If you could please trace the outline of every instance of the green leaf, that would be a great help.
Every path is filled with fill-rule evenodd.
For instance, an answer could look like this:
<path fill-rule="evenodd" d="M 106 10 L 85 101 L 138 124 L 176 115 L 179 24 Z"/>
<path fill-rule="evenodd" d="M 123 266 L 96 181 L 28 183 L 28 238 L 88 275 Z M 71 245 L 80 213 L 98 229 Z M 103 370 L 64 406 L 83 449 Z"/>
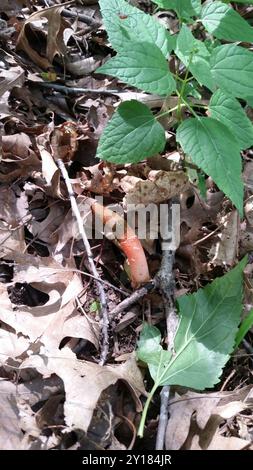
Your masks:
<path fill-rule="evenodd" d="M 243 320 L 241 324 L 238 332 L 236 336 L 235 347 L 236 350 L 240 344 L 245 337 L 249 330 L 252 328 L 253 324 L 253 308 L 248 314 L 246 318 Z"/>
<path fill-rule="evenodd" d="M 209 52 L 203 43 L 195 38 L 192 34 L 190 30 L 187 26 L 183 25 L 177 39 L 177 45 L 175 51 L 176 54 L 179 58 L 190 71 L 192 75 L 196 78 L 199 83 L 204 85 L 213 91 L 215 87 L 215 84 L 211 74 L 209 61 L 211 56 Z"/>
<path fill-rule="evenodd" d="M 115 163 L 132 163 L 141 161 L 142 159 L 150 157 L 164 149 L 165 145 L 165 132 L 163 128 L 155 119 L 148 107 L 137 101 L 133 100 L 124 102 L 119 106 L 106 127 L 99 142 L 97 153 L 97 157 Z"/>
<path fill-rule="evenodd" d="M 147 325 L 141 334 L 140 343 L 141 347 L 137 351 L 138 358 L 147 359 L 151 374 L 155 381 L 154 391 L 155 387 L 174 384 L 193 388 L 199 390 L 212 387 L 218 382 L 223 368 L 226 363 L 233 348 L 242 308 L 242 273 L 247 261 L 245 257 L 235 268 L 225 275 L 193 294 L 180 297 L 178 301 L 180 320 L 174 343 L 175 353 L 173 357 L 166 355 L 156 364 L 152 357 L 162 357 L 159 336 L 157 328 Z M 150 343 L 152 337 L 156 339 Z"/>
<path fill-rule="evenodd" d="M 161 340 L 161 335 L 159 329 L 155 327 L 151 326 L 146 323 L 144 323 L 140 338 L 138 342 L 138 358 L 144 362 L 148 363 L 151 375 L 154 381 L 156 381 L 157 372 L 164 368 L 171 358 L 171 353 L 163 349 L 160 344 Z"/>
<path fill-rule="evenodd" d="M 247 97 L 253 95 L 253 53 L 240 46 L 230 44 L 226 44 L 215 48 L 211 55 L 210 64 L 211 68 L 211 72 L 216 84 L 228 94 L 240 98 Z"/>
<path fill-rule="evenodd" d="M 190 156 L 193 162 L 201 168 L 207 175 L 211 176 L 214 181 L 217 185 L 232 201 L 242 216 L 243 210 L 243 185 L 241 177 L 241 166 L 240 147 L 233 135 L 225 125 L 211 118 L 205 117 L 199 118 L 191 118 L 184 121 L 177 129 L 177 140 L 183 148 L 184 152 Z"/>
<path fill-rule="evenodd" d="M 244 110 L 238 101 L 234 98 L 228 97 L 222 90 L 217 90 L 213 95 L 210 101 L 209 106 L 209 110 L 211 114 L 211 117 L 221 122 L 228 127 L 234 136 L 238 141 L 240 145 L 241 150 L 246 149 L 253 145 L 253 126 L 250 120 L 247 116 Z"/>
<path fill-rule="evenodd" d="M 90 306 L 90 311 L 91 313 L 98 312 L 99 312 L 100 308 L 100 302 L 96 301 L 93 301 Z"/>
<path fill-rule="evenodd" d="M 253 42 L 253 29 L 240 15 L 231 7 L 219 1 L 215 1 L 208 4 L 203 7 L 201 15 L 201 21 L 208 32 L 214 36 L 219 39 L 224 39 L 228 41 L 238 41 Z"/>
<path fill-rule="evenodd" d="M 157 94 L 163 96 L 170 95 L 176 88 L 176 84 L 174 79 L 168 68 L 168 63 L 163 55 L 156 45 L 148 43 L 136 43 L 131 41 L 127 41 L 118 54 L 101 67 L 96 70 L 96 73 L 103 73 L 117 77 L 122 80 L 122 81 L 147 92 Z"/>
<path fill-rule="evenodd" d="M 247 5 L 253 4 L 253 0 L 237 0 L 233 3 L 249 4 Z M 223 0 L 227 2 L 229 0 Z"/>
<path fill-rule="evenodd" d="M 200 14 L 201 10 L 201 0 L 151 0 L 153 1 L 153 3 L 157 4 L 160 8 L 172 10 L 175 10 L 180 17 L 185 17 L 186 19 L 189 17 L 193 16 L 197 16 Z"/>
<path fill-rule="evenodd" d="M 172 36 L 168 32 L 155 18 L 143 12 L 137 8 L 132 6 L 127 2 L 123 0 L 100 0 L 99 3 L 106 31 L 113 48 L 119 52 L 127 39 L 136 42 L 149 42 L 156 45 L 161 50 L 166 58 L 173 47 L 174 41 Z M 124 17 L 122 20 L 119 16 Z"/>
<path fill-rule="evenodd" d="M 252 96 L 245 98 L 245 99 L 248 105 L 252 108 L 253 108 L 253 96 Z"/>

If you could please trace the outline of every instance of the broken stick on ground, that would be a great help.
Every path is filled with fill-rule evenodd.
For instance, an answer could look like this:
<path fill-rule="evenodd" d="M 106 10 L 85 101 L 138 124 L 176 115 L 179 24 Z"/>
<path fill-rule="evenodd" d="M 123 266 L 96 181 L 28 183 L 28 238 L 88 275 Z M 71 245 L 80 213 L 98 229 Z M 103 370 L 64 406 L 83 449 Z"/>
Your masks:
<path fill-rule="evenodd" d="M 75 216 L 78 225 L 78 229 L 83 241 L 86 251 L 91 271 L 95 279 L 99 293 L 100 301 L 100 306 L 102 326 L 102 342 L 100 358 L 100 365 L 104 365 L 107 359 L 109 348 L 109 337 L 108 330 L 109 326 L 108 311 L 106 296 L 102 281 L 96 268 L 93 257 L 90 245 L 84 227 L 83 221 L 81 217 L 72 187 L 69 177 L 68 173 L 62 160 L 58 159 L 57 164 L 65 181 L 67 188 L 71 204 L 72 210 Z"/>

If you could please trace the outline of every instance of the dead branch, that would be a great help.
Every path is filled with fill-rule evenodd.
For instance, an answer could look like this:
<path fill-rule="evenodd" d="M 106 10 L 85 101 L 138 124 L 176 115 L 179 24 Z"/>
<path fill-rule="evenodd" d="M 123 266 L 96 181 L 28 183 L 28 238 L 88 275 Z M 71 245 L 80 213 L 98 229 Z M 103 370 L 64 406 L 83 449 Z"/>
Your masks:
<path fill-rule="evenodd" d="M 100 365 L 104 365 L 107 359 L 109 348 L 109 335 L 108 331 L 109 325 L 108 310 L 106 296 L 102 281 L 97 270 L 94 262 L 93 255 L 91 249 L 84 227 L 83 221 L 80 214 L 69 177 L 68 173 L 62 160 L 58 159 L 57 164 L 60 170 L 66 184 L 71 204 L 72 210 L 75 216 L 78 226 L 79 232 L 82 238 L 86 251 L 91 271 L 95 279 L 99 293 L 100 301 L 100 307 L 102 323 L 102 343 L 100 359 Z"/>
<path fill-rule="evenodd" d="M 175 249 L 168 249 L 164 248 L 163 253 L 162 260 L 160 269 L 157 274 L 155 280 L 156 286 L 162 294 L 165 312 L 167 335 L 167 349 L 173 353 L 174 349 L 174 340 L 178 326 L 179 320 L 174 303 L 174 289 L 175 285 L 173 273 L 173 267 L 175 256 Z M 165 437 L 168 420 L 169 403 L 170 393 L 170 386 L 168 385 L 162 387 L 160 395 L 160 411 L 156 442 L 156 450 L 164 450 Z M 170 210 L 170 220 L 169 222 L 171 230 L 172 228 L 172 210 Z M 172 208 L 172 204 L 178 202 L 175 198 L 171 202 L 170 209 Z M 166 246 L 172 240 L 164 240 Z"/>

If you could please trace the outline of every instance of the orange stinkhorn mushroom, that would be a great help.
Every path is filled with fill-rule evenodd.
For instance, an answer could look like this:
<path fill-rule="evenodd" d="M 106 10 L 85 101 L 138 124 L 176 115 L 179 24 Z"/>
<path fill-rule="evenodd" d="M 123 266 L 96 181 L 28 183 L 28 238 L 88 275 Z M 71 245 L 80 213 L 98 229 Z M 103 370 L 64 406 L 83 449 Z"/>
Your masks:
<path fill-rule="evenodd" d="M 146 257 L 142 246 L 134 231 L 125 221 L 120 215 L 110 209 L 105 207 L 97 202 L 94 202 L 91 206 L 93 213 L 105 224 L 113 231 L 117 223 L 117 228 L 120 235 L 115 234 L 116 240 L 120 248 L 127 258 L 130 270 L 130 274 L 132 286 L 136 287 L 150 280 L 150 276 Z"/>

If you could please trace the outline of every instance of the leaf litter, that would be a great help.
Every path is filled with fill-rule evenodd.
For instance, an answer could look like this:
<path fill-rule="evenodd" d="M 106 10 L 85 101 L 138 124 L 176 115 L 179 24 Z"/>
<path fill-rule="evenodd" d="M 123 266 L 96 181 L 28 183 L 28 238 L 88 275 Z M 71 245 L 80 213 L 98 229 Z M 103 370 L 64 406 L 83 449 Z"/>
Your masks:
<path fill-rule="evenodd" d="M 106 365 L 98 364 L 101 336 L 100 302 L 98 288 L 89 270 L 89 260 L 69 203 L 69 196 L 56 162 L 60 158 L 67 166 L 77 202 L 86 229 L 94 227 L 91 208 L 97 195 L 104 196 L 107 205 L 120 207 L 124 211 L 127 204 L 162 204 L 177 196 L 181 205 L 181 242 L 176 255 L 174 269 L 176 288 L 175 296 L 192 293 L 228 271 L 245 254 L 253 252 L 252 212 L 252 155 L 244 151 L 245 219 L 239 222 L 238 214 L 209 177 L 205 181 L 205 198 L 194 181 L 189 182 L 173 134 L 167 133 L 166 152 L 149 159 L 147 163 L 117 164 L 96 160 L 97 144 L 105 126 L 120 102 L 137 100 L 153 109 L 171 106 L 163 98 L 123 86 L 118 80 L 91 75 L 111 52 L 97 3 L 81 7 L 75 2 L 1 2 L 0 11 L 4 16 L 0 65 L 0 135 L 1 141 L 0 186 L 0 295 L 1 300 L 0 323 L 0 417 L 0 449 L 127 449 L 136 445 L 136 431 L 149 385 L 149 377 L 145 381 L 143 364 L 137 363 L 135 351 L 143 317 L 151 324 L 163 327 L 163 306 L 160 295 L 148 291 L 143 299 L 114 316 L 110 314 L 133 290 L 128 275 L 128 267 L 118 243 L 104 238 L 89 240 L 94 260 L 106 292 L 110 319 L 109 359 Z M 250 357 L 241 345 L 231 358 L 215 391 L 210 393 L 197 393 L 175 386 L 170 401 L 170 415 L 166 435 L 166 449 L 243 449 L 252 447 L 252 365 Z M 148 238 L 142 241 L 153 277 L 161 264 L 160 244 Z M 253 309 L 250 263 L 246 269 L 246 288 L 245 311 Z M 147 445 L 149 431 L 154 423 L 149 418 L 141 449 Z M 85 89 L 82 93 L 67 92 L 65 87 Z M 90 23 L 84 23 L 82 14 L 91 17 Z M 134 1 L 133 5 L 144 8 L 142 2 Z M 173 129 L 174 122 L 172 118 L 166 125 Z M 248 340 L 252 340 L 252 330 L 248 330 Z M 53 87 L 60 83 L 64 88 Z"/>

